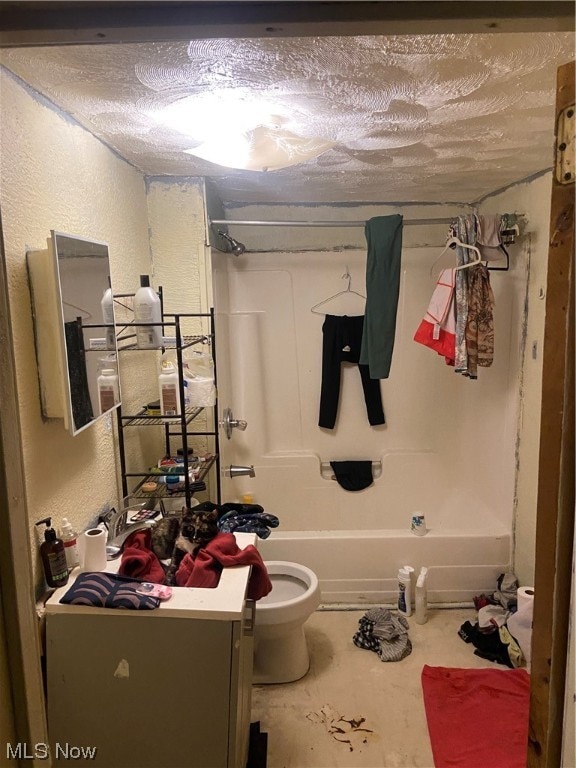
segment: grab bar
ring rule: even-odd
[[[321,462],[320,468],[321,470],[321,475],[326,479],[337,480],[333,472],[330,462]],[[382,460],[378,460],[376,461],[372,461],[372,470],[374,479],[378,478],[382,473]]]

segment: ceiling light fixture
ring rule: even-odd
[[[303,137],[284,127],[291,120],[286,110],[274,104],[260,101],[247,91],[233,92],[228,90],[190,96],[172,103],[153,115],[157,121],[191,138],[196,144],[183,152],[216,164],[240,170],[271,171],[302,163],[318,156],[332,147],[333,143],[320,138]]]

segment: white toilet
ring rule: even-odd
[[[320,603],[320,591],[317,577],[313,571],[302,565],[291,562],[279,561],[266,561],[265,565],[273,586],[269,594],[256,602],[256,611],[254,641],[254,660],[253,683],[284,683],[298,680],[306,674],[309,668],[309,656],[303,627],[304,623]]]

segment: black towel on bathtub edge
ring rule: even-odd
[[[366,460],[352,461],[331,461],[330,464],[334,472],[337,481],[341,487],[348,491],[360,491],[370,486],[373,482],[372,465],[372,461]]]

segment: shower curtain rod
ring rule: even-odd
[[[211,219],[211,225],[239,225],[262,226],[286,226],[309,227],[365,227],[366,221],[298,221],[269,221],[227,220],[221,220]],[[403,225],[449,224],[454,220],[455,216],[448,218],[418,219],[403,219]]]

